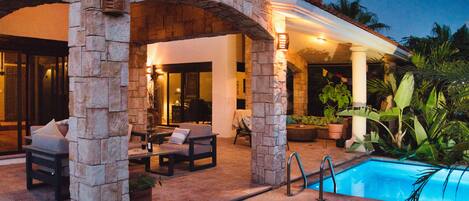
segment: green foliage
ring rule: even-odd
[[[324,114],[326,118],[329,123],[339,123],[342,119],[337,118],[336,114],[338,110],[342,110],[348,107],[351,103],[351,93],[343,83],[337,84],[330,82],[322,89],[322,91],[319,95],[320,100],[323,104],[327,104],[324,110]]]
[[[396,104],[399,109],[403,110],[410,105],[411,100],[414,89],[414,78],[412,73],[406,73],[401,82],[397,91],[395,95],[394,100]]]
[[[434,56],[439,55],[444,48],[445,56],[439,57],[448,61],[461,60],[469,61],[469,31],[466,25],[461,26],[457,31],[453,34],[448,26],[435,23],[432,29],[432,34],[428,36],[424,37],[419,37],[411,36],[404,38],[404,45],[420,55],[430,55],[436,49],[443,48],[435,51]],[[445,45],[441,44],[448,43]]]
[[[136,174],[138,175],[133,175],[129,180],[129,191],[132,192],[140,191],[155,187],[156,181],[156,179],[151,176],[147,174]],[[158,181],[159,185],[161,185],[161,183],[162,182]]]
[[[362,5],[360,4],[360,0],[351,1],[347,0],[339,0],[337,3],[333,3],[329,4],[330,7],[354,20],[363,24],[376,31],[383,30],[383,29],[387,30],[391,28],[387,25],[383,23],[379,22],[379,20],[376,14],[372,12],[368,11],[368,9]]]
[[[322,126],[326,126],[328,122],[327,123],[327,119],[323,117],[311,116],[294,115],[290,115],[288,116],[287,116],[287,124],[298,124],[311,125]],[[291,121],[288,120],[289,119],[291,119]],[[291,123],[288,123],[289,122]]]
[[[387,110],[383,111],[377,111],[371,108],[354,108],[343,111],[339,113],[339,116],[359,116],[364,117],[377,123],[384,129],[385,129],[391,140],[393,145],[398,149],[404,149],[403,142],[404,136],[406,135],[406,131],[403,126],[405,123],[404,121],[409,118],[404,117],[404,111],[410,104],[413,93],[414,87],[414,78],[412,73],[406,73],[399,85],[394,100],[397,106]],[[397,131],[393,133],[389,127],[383,122],[395,121],[393,120],[397,120],[398,126]]]

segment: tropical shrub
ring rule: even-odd
[[[312,116],[294,115],[290,115],[288,116],[287,117],[287,124],[298,124],[311,125],[322,126],[326,126],[328,122],[327,122],[326,118],[322,117]]]
[[[427,98],[422,98],[425,96],[417,96],[413,92],[414,79],[411,73],[406,73],[398,88],[394,100],[397,106],[385,111],[377,111],[369,107],[357,108],[353,108],[340,112],[339,115],[346,116],[360,116],[365,117],[381,126],[387,133],[388,138],[380,136],[376,131],[371,132],[365,136],[365,139],[356,141],[351,148],[353,149],[362,145],[370,152],[377,146],[390,155],[399,157],[402,159],[412,159],[429,163],[435,166],[424,172],[414,185],[414,190],[411,196],[408,200],[418,200],[421,192],[430,179],[432,175],[436,174],[441,168],[447,168],[451,170],[448,172],[447,179],[451,176],[452,171],[459,165],[466,165],[465,172],[468,168],[469,162],[469,126],[467,122],[451,119],[449,110],[446,104],[446,99],[444,93],[433,88]],[[393,120],[397,121],[398,125],[398,131],[394,134],[386,123]],[[404,137],[407,133],[407,141],[404,141]],[[391,139],[391,147],[388,140]],[[413,102],[411,107],[409,107],[411,102]]]
[[[322,103],[326,105],[324,109],[324,115],[328,123],[341,123],[341,119],[336,116],[337,111],[345,109],[351,104],[351,94],[350,90],[348,90],[347,86],[342,83],[338,84],[334,84],[333,82],[329,82],[322,90],[323,91],[319,94],[319,98]]]
[[[396,106],[384,111],[377,111],[372,108],[368,107],[357,108],[353,108],[342,111],[337,114],[340,116],[359,116],[364,117],[379,124],[386,132],[393,145],[398,149],[404,149],[403,140],[405,136],[407,131],[404,127],[405,122],[404,121],[408,119],[404,117],[404,112],[406,108],[408,108],[411,102],[414,86],[414,79],[412,73],[407,73],[403,78],[397,90],[394,100]],[[393,132],[386,123],[391,121],[397,121],[398,126],[396,132]]]

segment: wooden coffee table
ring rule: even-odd
[[[162,149],[157,145],[153,145],[153,152],[149,152],[145,149],[135,148],[137,149],[132,149],[128,151],[128,159],[130,160],[134,160],[141,161],[144,163],[145,167],[145,171],[148,172],[162,175],[167,176],[172,176],[174,173],[174,165],[175,161],[174,162],[175,153],[179,152],[176,150],[165,149]],[[151,170],[151,157],[154,156],[161,156],[159,155],[164,155],[168,157],[168,164],[167,171],[165,172]]]

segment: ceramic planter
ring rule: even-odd
[[[335,140],[343,138],[342,137],[344,125],[342,124],[328,124],[329,134],[329,138],[331,139],[335,139]]]

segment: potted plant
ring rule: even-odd
[[[342,123],[343,119],[335,114],[339,111],[346,109],[350,105],[351,101],[351,94],[350,90],[348,90],[347,86],[342,83],[336,84],[332,82],[328,82],[328,84],[323,88],[321,93],[319,94],[319,98],[322,103],[326,105],[324,109],[324,114],[327,121],[328,122],[329,136],[332,139],[341,139],[342,137],[344,125]]]
[[[130,177],[129,182],[129,188],[130,200],[133,201],[151,201],[152,199],[152,189],[155,185],[156,181],[156,179],[151,176],[147,174],[135,174]],[[158,183],[161,185],[160,181]]]

